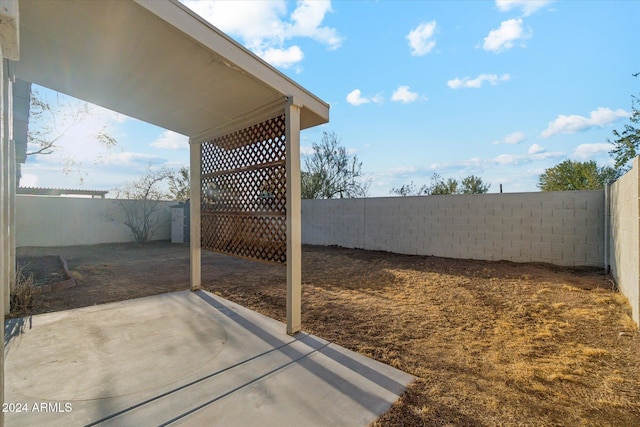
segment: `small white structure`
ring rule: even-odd
[[[189,223],[188,212],[188,204],[171,205],[171,243],[189,243],[189,232],[188,227]]]

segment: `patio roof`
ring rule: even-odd
[[[17,79],[35,83],[202,141],[234,126],[243,127],[284,104],[286,97],[293,96],[301,107],[301,129],[328,122],[329,113],[328,105],[247,50],[177,1],[135,0],[113,2],[68,0],[63,2],[20,2],[20,60],[13,65]]]

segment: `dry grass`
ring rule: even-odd
[[[309,332],[415,375],[418,379],[394,406],[376,424],[381,426],[464,425],[517,425],[640,426],[640,335],[630,317],[630,309],[625,298],[613,290],[609,279],[598,271],[565,269],[544,265],[485,262],[409,256],[331,248],[305,247],[303,254],[303,328]],[[208,286],[209,290],[270,316],[284,320],[285,292],[280,269],[274,268],[273,274],[262,274],[259,281],[249,282],[222,277]]]
[[[32,274],[26,274],[24,265],[18,265],[11,283],[11,302],[10,300],[11,311],[10,315],[15,316],[22,315],[30,312],[33,308],[40,291]]]

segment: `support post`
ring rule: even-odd
[[[5,85],[0,83],[0,148],[4,148],[6,130],[4,116],[7,112],[4,102],[5,96],[4,91]],[[4,149],[0,149],[0,180],[0,196],[3,205],[5,196],[3,191],[5,179],[5,170],[8,169],[8,160],[5,156]],[[9,283],[3,283],[0,293],[0,312],[1,318],[4,322],[5,313],[8,312],[7,301],[5,301],[7,297],[9,287]],[[4,380],[5,376],[4,367],[4,349],[0,354],[0,402],[4,404]],[[4,261],[4,244],[0,244],[0,278],[4,279],[6,271],[8,267]],[[0,80],[4,82],[5,76],[3,53],[2,45],[0,43]],[[7,238],[6,233],[6,229],[3,228],[0,232],[0,237],[3,241]],[[0,209],[0,224],[4,224],[4,209]],[[0,427],[4,425],[4,411],[0,411]],[[0,337],[4,344],[4,327],[0,329]]]
[[[10,310],[11,281],[12,273],[10,263],[10,213],[11,209],[10,184],[10,176],[11,164],[9,144],[11,135],[9,131],[11,126],[10,120],[12,116],[10,108],[11,104],[9,96],[10,94],[10,83],[7,74],[7,67],[6,60],[3,60],[2,91],[2,187],[2,193],[1,197],[2,201],[2,261],[3,267],[2,276],[2,280],[4,296],[4,309],[7,314]]]
[[[191,139],[190,142],[190,290],[195,291],[201,289],[202,284],[201,281],[201,143]]]
[[[604,187],[604,254],[604,270],[606,274],[610,273],[610,230],[610,216],[611,210],[610,201],[611,187],[611,183],[606,183]]]
[[[13,123],[14,117],[13,113],[14,109],[13,99],[13,86],[15,79],[11,72],[8,88],[8,107],[10,124],[8,127],[8,142],[9,146],[8,150],[9,156],[9,175],[8,179],[9,187],[9,208],[8,212],[9,218],[8,225],[9,239],[9,263],[11,284],[9,296],[15,294],[16,272],[17,267],[16,256],[16,191],[18,186],[17,177],[16,143],[14,137]]]
[[[295,104],[294,98],[289,96],[285,109],[286,169],[286,208],[287,266],[287,292],[286,303],[287,333],[293,335],[301,330],[301,265],[302,261],[301,246],[301,181],[300,158],[300,106]]]

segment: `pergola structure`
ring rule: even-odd
[[[61,2],[0,0],[0,36],[2,88],[0,108],[2,112],[1,143],[2,183],[0,276],[5,289],[0,294],[3,316],[8,308],[10,278],[14,271],[15,245],[14,232],[16,171],[12,89],[17,81],[32,82],[187,136],[190,141],[191,193],[191,290],[201,288],[200,256],[202,247],[236,255],[287,263],[287,332],[293,334],[301,329],[300,149],[299,130],[329,122],[329,106],[231,39],[176,0],[70,1]]]

